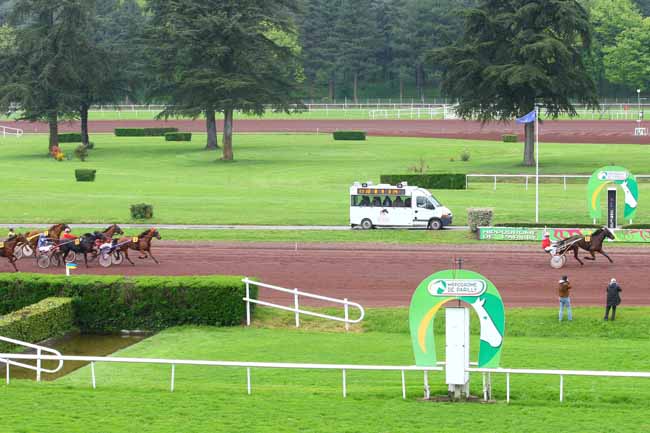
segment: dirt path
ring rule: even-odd
[[[449,120],[313,120],[285,119],[265,120],[245,119],[236,121],[234,127],[236,132],[302,132],[313,133],[317,131],[329,133],[338,130],[366,130],[370,135],[381,136],[396,136],[500,140],[503,133],[517,133],[522,140],[524,128],[511,122],[483,124],[475,121]],[[650,144],[650,136],[636,137],[633,132],[638,124],[634,121],[599,121],[577,120],[575,121],[544,121],[540,128],[540,140],[547,142],[587,143]],[[179,128],[184,131],[205,132],[205,122],[201,120],[173,120],[165,121],[143,120],[119,120],[115,121],[90,121],[90,133],[112,133],[115,128],[133,128],[166,126]],[[26,133],[44,133],[48,131],[47,124],[43,123],[13,122],[0,122],[2,125],[24,129]],[[65,122],[60,125],[60,132],[79,132],[79,122]],[[223,130],[222,121],[218,128],[219,132]],[[650,122],[644,122],[643,126],[647,127]]]
[[[399,246],[364,244],[356,245],[334,244],[301,244],[295,251],[295,244],[258,244],[213,242],[195,243],[167,242],[163,241],[154,246],[154,252],[162,265],[135,259],[136,267],[125,264],[107,269],[99,268],[94,262],[87,271],[80,260],[78,273],[140,275],[187,275],[232,274],[258,277],[261,281],[290,288],[297,287],[306,291],[341,298],[346,297],[365,306],[408,306],[413,291],[420,281],[433,272],[453,267],[453,259],[461,256],[464,260],[464,267],[482,273],[498,287],[507,306],[556,306],[556,282],[564,274],[568,275],[574,287],[572,302],[576,305],[603,305],[606,285],[610,278],[616,277],[623,289],[623,305],[650,305],[650,283],[647,278],[650,251],[645,249],[619,248],[609,251],[616,263],[610,264],[602,257],[580,268],[572,258],[563,270],[555,270],[549,267],[549,259],[537,247],[488,245],[481,246]],[[24,272],[42,272],[32,260],[24,259],[17,264]],[[260,298],[290,303],[288,295],[270,295],[263,291]],[[3,258],[0,262],[0,271],[7,272],[11,268]],[[47,272],[62,273],[62,268]]]

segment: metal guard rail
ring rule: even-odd
[[[7,384],[9,381],[9,366],[12,365],[36,371],[37,375],[37,381],[40,381],[42,372],[53,374],[61,370],[63,366],[63,361],[62,354],[57,350],[42,346],[6,337],[0,336],[0,341],[37,350],[37,355],[23,355],[26,356],[31,356],[31,358],[25,358],[10,356],[0,356],[0,363],[6,363],[6,368]],[[42,352],[47,352],[56,355],[52,358],[59,361],[58,366],[54,369],[46,369],[41,366],[42,360],[45,359],[42,354]],[[35,359],[37,362],[35,366],[14,361],[11,359]]]
[[[303,292],[295,288],[290,289],[259,282],[245,278],[241,281],[246,284],[246,296],[242,299],[246,302],[247,310],[247,324],[249,327],[251,322],[250,313],[250,304],[256,304],[275,308],[295,313],[296,317],[296,327],[300,327],[299,316],[300,314],[332,320],[345,323],[348,330],[349,324],[360,323],[365,316],[365,310],[360,304],[348,301],[346,298],[342,300],[335,298]],[[308,298],[336,303],[344,306],[344,318],[305,310],[299,308],[299,297],[302,296]],[[289,307],[255,299],[250,297],[250,285],[253,285],[284,293],[290,294],[294,296],[294,307]],[[356,319],[349,319],[349,306],[356,307],[359,311],[359,317]]]

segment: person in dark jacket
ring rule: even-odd
[[[604,320],[608,321],[609,319],[610,308],[612,312],[611,319],[613,321],[615,320],[616,310],[621,301],[620,293],[622,290],[618,284],[615,278],[612,278],[606,290],[607,295],[606,300],[606,310]]]
[[[570,294],[571,286],[568,280],[568,276],[564,276],[559,280],[558,289],[559,301],[560,305],[559,312],[559,320],[561,323],[563,316],[563,309],[566,308],[567,312],[567,317],[568,321],[572,321],[572,313],[570,299]]]

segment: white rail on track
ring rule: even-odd
[[[359,304],[354,302],[350,302],[347,298],[341,299],[318,295],[301,291],[296,288],[292,289],[267,284],[245,278],[242,280],[246,285],[246,295],[243,299],[246,303],[246,312],[247,326],[251,325],[251,304],[256,304],[275,308],[287,311],[294,312],[296,327],[300,327],[300,314],[322,318],[346,323],[345,324],[346,330],[349,330],[349,325],[361,322],[365,315],[365,309]],[[325,301],[343,305],[344,307],[344,318],[301,309],[299,305],[299,299],[301,296],[307,298]],[[250,287],[251,285],[293,295],[294,303],[293,308],[255,299],[250,297]],[[353,320],[349,318],[349,306],[356,307],[359,311],[359,317]]]
[[[296,369],[319,370],[340,370],[342,375],[342,387],[343,397],[347,397],[347,371],[400,371],[402,384],[402,398],[406,400],[406,390],[405,371],[424,371],[424,378],[425,388],[428,388],[428,371],[444,371],[442,366],[431,367],[380,365],[330,364],[292,363],[220,361],[198,360],[162,359],[111,357],[71,356],[56,355],[58,356],[44,355],[0,354],[0,358],[30,360],[38,360],[78,361],[91,363],[91,382],[94,390],[97,385],[95,370],[95,363],[101,362],[114,363],[171,365],[171,376],[170,391],[174,392],[176,376],[174,368],[178,365],[190,365],[224,367],[239,367],[247,369],[247,394],[252,394],[251,368]]]
[[[525,182],[525,188],[528,190],[530,179],[534,181],[536,176],[533,174],[466,174],[466,189],[468,189],[470,178],[485,178],[492,179],[493,183],[493,190],[497,190],[497,180],[506,178],[519,179],[523,179]],[[563,179],[563,187],[566,192],[567,189],[567,179],[589,179],[592,175],[582,175],[560,174],[555,175],[539,175],[540,179]],[[650,174],[643,174],[641,175],[634,175],[634,178],[639,180],[644,179],[650,179]]]
[[[36,350],[37,353],[34,358],[28,358],[31,359],[36,359],[36,366],[13,361],[10,357],[0,357],[0,363],[6,363],[6,383],[9,384],[10,378],[10,365],[12,365],[36,371],[36,380],[40,382],[42,373],[49,373],[51,374],[60,371],[63,366],[63,361],[60,357],[62,356],[59,351],[46,347],[6,337],[0,336],[0,341],[19,346]],[[44,352],[51,353],[58,357],[59,363],[56,369],[47,369],[42,367],[42,353]]]
[[[25,133],[22,129],[10,127],[2,125],[0,125],[0,132],[1,130],[2,137],[6,137],[7,135],[11,135],[15,136],[19,138],[20,137]]]

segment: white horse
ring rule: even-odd
[[[629,188],[627,181],[625,181],[620,185],[624,192],[625,196],[625,204],[627,204],[630,208],[634,209],[636,208],[638,204],[631,191]]]
[[[480,340],[487,342],[491,346],[496,348],[502,344],[503,336],[500,334],[491,318],[483,306],[485,303],[485,299],[477,298],[476,302],[471,304],[480,319]]]

